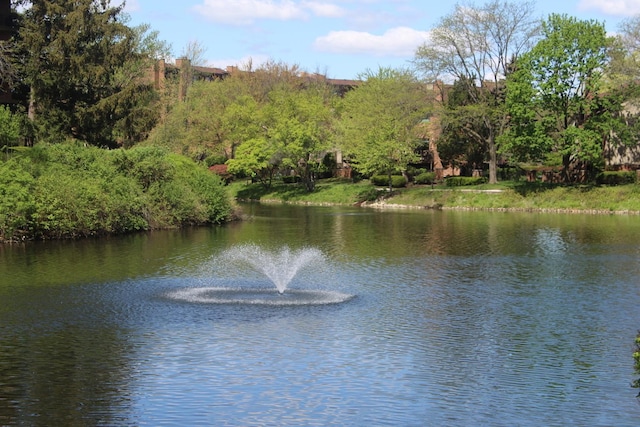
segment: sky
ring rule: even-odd
[[[427,39],[430,30],[445,16],[453,12],[456,3],[469,4],[464,1],[433,0],[183,0],[179,1],[159,0],[126,0],[125,10],[131,17],[130,25],[146,24],[171,46],[174,59],[184,54],[188,45],[195,43],[204,49],[204,65],[226,69],[227,66],[246,66],[249,62],[255,68],[268,60],[296,66],[307,72],[317,72],[336,79],[354,79],[366,71],[375,71],[380,67],[404,68],[408,67],[417,47]],[[640,14],[640,0],[539,0],[535,2],[538,17],[543,18],[552,13],[566,14],[581,19],[594,19],[605,24],[606,30],[613,35],[623,19]],[[485,4],[488,0],[476,0],[475,5]],[[122,1],[114,0],[111,4],[118,4]]]

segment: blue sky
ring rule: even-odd
[[[132,18],[132,25],[146,23],[171,45],[174,57],[180,57],[189,43],[196,42],[204,48],[207,65],[222,68],[233,65],[241,66],[251,60],[254,67],[268,60],[299,66],[303,71],[323,73],[332,78],[350,79],[367,70],[377,70],[379,66],[390,67],[408,66],[417,46],[425,40],[429,30],[444,16],[452,12],[456,3],[469,3],[444,0],[249,0],[126,0],[126,10]],[[582,19],[595,19],[605,23],[607,31],[614,33],[622,19],[640,14],[640,0],[537,0],[536,5],[539,16],[544,17],[551,13],[567,14]],[[475,4],[480,5],[487,1],[477,0]]]

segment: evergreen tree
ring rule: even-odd
[[[154,95],[150,85],[146,85],[138,78],[131,78],[130,72],[133,65],[138,64],[137,74],[141,73],[141,60],[146,53],[141,49],[145,31],[137,31],[126,25],[127,16],[122,13],[124,5],[112,7],[109,0],[35,0],[24,10],[18,38],[18,45],[23,53],[22,70],[24,81],[30,88],[29,116],[35,126],[37,138],[47,138],[54,141],[69,138],[76,138],[99,146],[113,146],[120,142],[128,142],[141,138],[155,122],[155,111],[142,108],[150,106]]]

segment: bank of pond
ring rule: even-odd
[[[153,146],[137,147],[126,150],[105,150],[76,143],[51,145],[39,144],[33,147],[15,147],[4,152],[0,166],[0,242],[76,238],[199,225],[221,224],[243,215],[234,205],[234,200],[319,205],[353,205],[376,208],[401,208],[555,212],[565,213],[640,214],[640,185],[633,183],[621,185],[565,185],[520,181],[505,181],[498,184],[450,185],[446,183],[412,184],[390,190],[374,180],[328,179],[318,180],[312,193],[295,181],[275,180],[268,185],[243,179],[227,183],[216,174],[189,158]]]

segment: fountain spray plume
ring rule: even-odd
[[[270,279],[276,287],[277,291],[282,294],[286,291],[289,284],[302,268],[312,265],[317,265],[325,262],[325,256],[320,250],[313,248],[303,248],[292,251],[287,245],[278,251],[270,252],[265,251],[257,245],[248,244],[236,246],[226,251],[222,254],[222,258],[227,261],[234,262],[240,262],[248,265],[258,272],[262,273]]]

